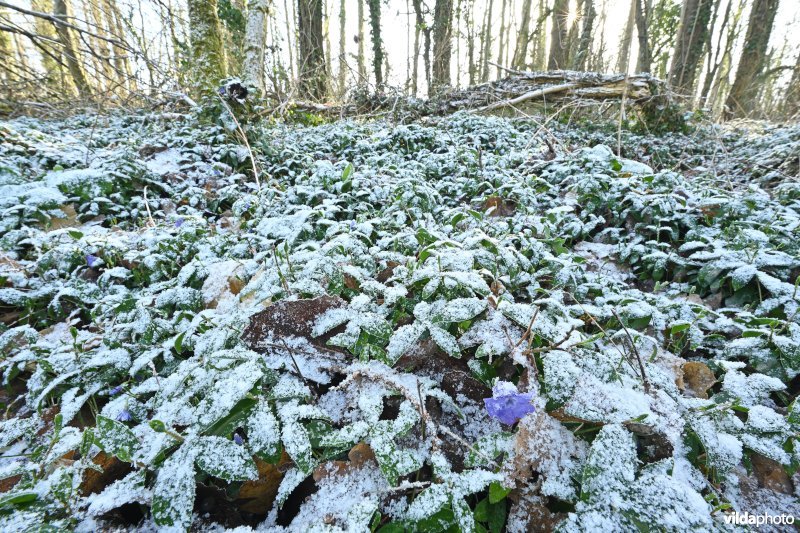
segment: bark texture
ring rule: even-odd
[[[299,43],[298,68],[300,80],[300,88],[305,97],[317,100],[324,99],[327,94],[328,83],[324,50],[324,42],[322,28],[322,0],[298,0],[298,39]]]
[[[452,15],[453,5],[452,0],[436,0],[434,12],[433,41],[432,85],[429,89],[429,94],[433,94],[450,85],[450,62],[452,51]]]
[[[268,0],[249,0],[245,34],[245,56],[243,64],[244,80],[254,86],[263,94],[265,87],[265,49],[267,34],[267,20]]]
[[[684,0],[681,15],[681,20],[675,44],[675,50],[669,76],[669,81],[674,90],[679,93],[691,96],[694,90],[696,77],[709,35],[709,26],[713,0]]]
[[[752,6],[747,31],[734,82],[726,100],[726,117],[744,117],[749,115],[754,111],[756,98],[759,89],[758,78],[762,71],[765,64],[767,49],[774,20],[780,0],[755,0]]]
[[[227,70],[216,0],[188,0],[189,23],[191,46],[192,69],[194,73],[193,80],[201,93],[215,88],[219,81],[227,75]]]

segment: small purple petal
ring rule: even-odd
[[[125,409],[119,413],[116,418],[117,421],[124,422],[128,422],[132,420],[133,418],[132,414],[126,409]]]
[[[87,264],[90,268],[92,268],[97,264],[100,259],[100,258],[96,256],[91,254],[87,254],[86,256],[86,260]]]
[[[114,396],[120,394],[123,390],[122,386],[117,386],[113,388],[107,393],[111,396]]]
[[[243,445],[244,441],[242,437],[237,433],[234,433],[233,437],[233,441],[238,445]]]
[[[185,220],[184,219],[183,217],[180,217],[175,221],[174,225],[176,228],[180,228],[183,224]]]
[[[516,387],[511,383],[498,381],[493,388],[493,397],[484,399],[485,406],[489,415],[497,419],[502,423],[510,425],[516,422],[527,414],[536,411],[532,403],[533,393],[518,393]]]

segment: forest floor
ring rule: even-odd
[[[617,123],[502,118],[463,113],[399,124],[384,120],[250,126],[245,145],[229,122],[175,113],[0,121],[0,337],[3,417],[0,428],[0,531],[29,531],[39,525],[90,532],[107,528],[372,531],[728,530],[730,512],[800,517],[800,408],[795,401],[800,387],[800,126],[756,123],[723,126],[695,123],[688,133],[649,134],[619,129]]]

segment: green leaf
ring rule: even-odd
[[[684,323],[677,323],[671,326],[670,331],[671,336],[672,335],[676,335],[675,334],[686,330],[690,328],[691,324],[687,322],[682,322]]]
[[[195,483],[194,454],[190,446],[183,446],[165,461],[159,470],[153,490],[154,492],[151,509],[152,515],[155,523],[160,526],[174,526],[186,528],[190,525],[195,497]]]
[[[30,503],[38,499],[38,495],[36,492],[28,491],[24,491],[20,492],[16,492],[5,494],[0,497],[0,509],[6,510],[15,506]]]
[[[437,345],[449,355],[455,358],[461,358],[461,351],[456,338],[445,330],[439,327],[431,325],[429,326],[429,330],[431,337]]]
[[[512,488],[505,488],[497,482],[491,482],[489,489],[489,502],[493,504],[498,502],[504,499],[511,492]]]
[[[231,440],[216,436],[209,436],[200,438],[192,445],[197,447],[196,465],[203,471],[215,477],[228,481],[240,481],[256,479],[258,475],[255,464],[244,446],[238,445]]]
[[[120,422],[102,416],[98,416],[95,438],[95,443],[103,450],[117,457],[124,462],[131,462],[134,451],[139,447],[139,443],[133,432],[126,426]]]

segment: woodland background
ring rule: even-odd
[[[778,119],[797,115],[800,97],[800,42],[797,38],[799,8],[792,0],[362,0],[29,0],[0,1],[0,110],[5,113],[43,111],[80,102],[97,107],[153,105],[179,94],[196,98],[213,93],[224,79],[242,78],[275,102],[295,101],[342,102],[360,92],[424,97],[501,78],[518,71],[569,70],[614,73],[650,73],[667,81],[673,91],[692,107],[706,109],[715,118],[745,117]]]

